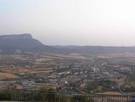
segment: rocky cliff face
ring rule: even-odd
[[[13,35],[2,35],[1,34],[0,39],[32,39],[32,35],[30,34],[28,34],[24,33],[26,34]]]
[[[33,38],[31,34],[22,34],[16,35],[12,34],[14,35],[4,35],[0,36],[0,52],[3,53],[15,53],[16,51],[23,52],[35,52],[44,51],[46,46],[42,44],[42,43],[37,40]]]

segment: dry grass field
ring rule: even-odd
[[[5,80],[14,79],[18,78],[15,74],[7,73],[0,72],[0,80]]]

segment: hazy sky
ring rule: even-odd
[[[135,44],[135,0],[0,0],[0,34],[21,33],[32,33],[34,37],[38,39],[46,44],[57,45],[111,45],[128,46],[126,45],[134,46]]]

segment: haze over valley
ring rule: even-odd
[[[31,34],[20,34],[18,35],[14,34],[9,35],[4,35],[0,36],[0,83],[1,87],[0,90],[12,89],[17,90],[33,90],[37,89],[38,90],[43,87],[52,87],[57,90],[58,93],[67,95],[82,94],[94,94],[108,92],[116,92],[120,94],[126,93],[131,94],[135,89],[134,82],[135,82],[134,78],[135,56],[135,47],[124,47],[90,46],[51,46],[42,44],[41,42],[33,38]]]
[[[0,101],[27,101],[31,102],[35,101],[46,102],[134,102],[135,97],[135,12],[134,14],[135,6],[135,0],[0,0]]]

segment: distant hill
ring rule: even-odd
[[[64,54],[73,53],[88,54],[103,54],[118,53],[135,53],[135,47],[117,47],[113,46],[115,47],[109,46],[53,46],[53,47],[58,50],[54,50],[59,53],[66,53]]]
[[[16,53],[31,52],[42,53],[46,52],[48,53],[65,54],[73,53],[88,54],[102,54],[119,53],[135,53],[135,47],[115,47],[107,46],[109,47],[103,46],[48,46],[43,44],[39,41],[33,38],[31,34],[22,34],[14,35],[16,34],[12,34],[10,35],[1,35],[0,38],[0,52],[3,53]]]
[[[3,53],[12,53],[19,52],[17,53],[24,52],[36,52],[45,51],[46,48],[49,48],[37,40],[32,37],[31,34],[20,34],[18,35],[4,35],[0,36],[0,52]]]

